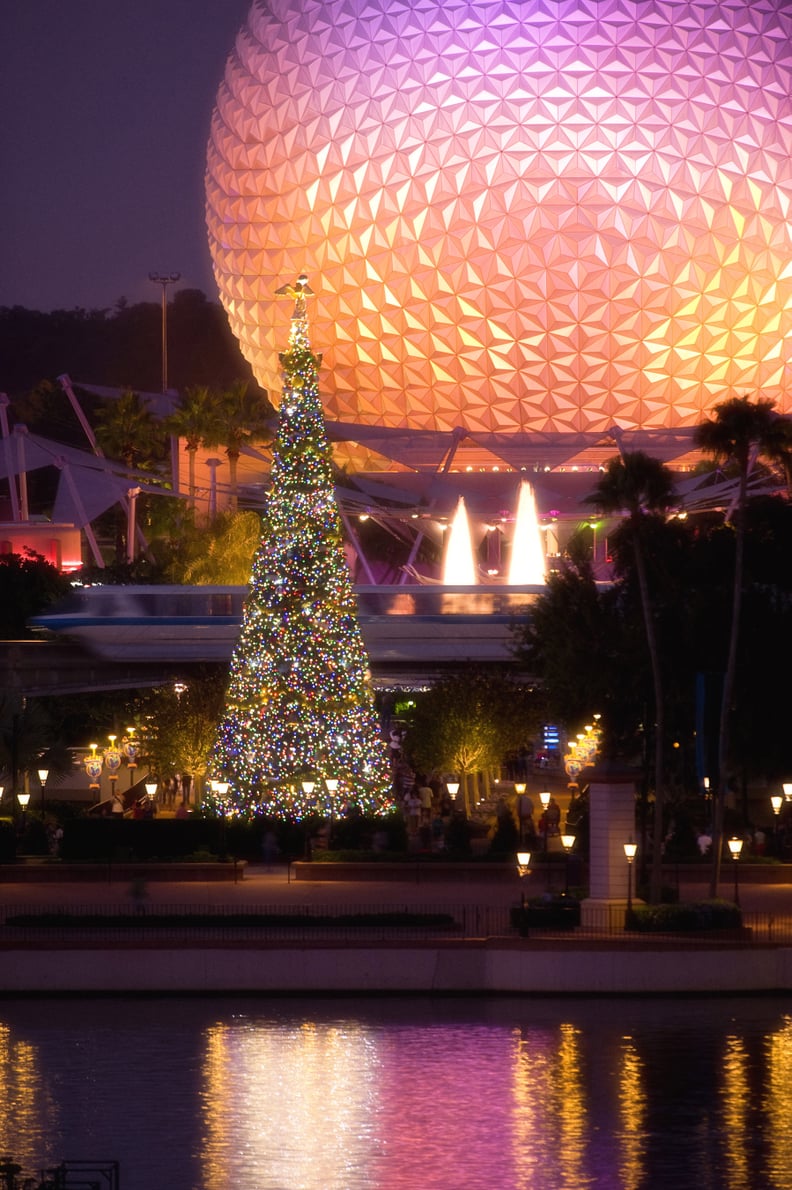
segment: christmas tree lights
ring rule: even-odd
[[[271,476],[271,490],[242,620],[241,634],[232,659],[227,699],[213,754],[208,809],[230,816],[269,815],[299,817],[315,812],[332,817],[352,809],[377,813],[390,805],[386,748],[380,734],[336,502],[330,452],[318,390],[319,356],[312,354],[307,330],[306,295],[312,293],[303,277],[278,291],[295,299],[288,350],[281,354],[283,392]]]

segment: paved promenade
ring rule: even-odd
[[[545,876],[537,872],[523,884],[515,871],[513,880],[503,878],[464,880],[424,881],[419,869],[408,869],[403,881],[296,881],[287,866],[247,864],[240,882],[150,882],[146,888],[148,906],[189,905],[321,907],[339,905],[382,906],[457,905],[508,906],[517,904],[523,891],[529,896],[542,894],[546,888]],[[18,883],[0,882],[0,908],[24,905],[116,905],[128,903],[132,896],[130,881],[113,879],[86,883]],[[789,884],[740,884],[740,904],[746,912],[765,912],[792,918],[792,871]],[[681,900],[699,900],[709,895],[706,883],[680,884]],[[733,897],[732,871],[725,868],[725,879],[721,882],[720,895],[727,900]],[[557,892],[563,887],[561,871],[553,875]]]
[[[518,877],[420,882],[418,870],[402,882],[294,882],[287,869],[253,865],[238,884],[150,882],[145,891],[147,912],[179,907],[268,908],[374,910],[393,908],[421,911],[448,908],[458,923],[472,921],[475,928],[464,937],[382,938],[364,934],[346,935],[195,935],[182,929],[174,935],[156,937],[136,930],[107,937],[81,934],[7,935],[2,941],[0,995],[121,994],[369,994],[646,995],[781,992],[792,988],[792,885],[746,885],[740,892],[745,912],[764,915],[757,946],[715,939],[630,937],[624,933],[544,935],[540,930],[523,939],[505,928],[509,907],[517,904],[523,890]],[[86,912],[139,903],[140,890],[120,880],[100,883],[0,883],[0,909],[3,915],[37,907],[79,908]],[[681,888],[685,900],[706,896],[705,884]],[[525,892],[544,892],[545,880],[536,872]],[[725,881],[721,894],[730,896],[731,887]]]

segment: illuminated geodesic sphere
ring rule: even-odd
[[[273,291],[306,271],[315,294],[309,309],[312,344],[324,356],[323,393],[329,418],[421,428],[572,430],[693,425],[714,402],[733,395],[773,396],[784,410],[792,325],[792,19],[786,2],[650,0],[256,0],[227,65],[212,123],[207,172],[207,221],[217,283],[234,331],[260,382],[278,397],[278,353],[287,339],[290,306]]]

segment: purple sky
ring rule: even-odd
[[[149,272],[182,272],[182,286],[197,287],[216,298],[205,231],[203,175],[210,116],[227,57],[251,0],[11,0],[0,6],[0,43],[3,59],[0,75],[0,229],[0,305],[21,305],[36,309],[113,307],[118,298],[160,301],[161,290],[147,279]]]

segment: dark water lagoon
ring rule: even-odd
[[[679,1190],[792,1190],[792,998],[724,998],[683,1000],[251,999],[0,999],[0,1155],[13,1155],[27,1173],[69,1158],[119,1160],[121,1190],[581,1190],[592,1188]]]

